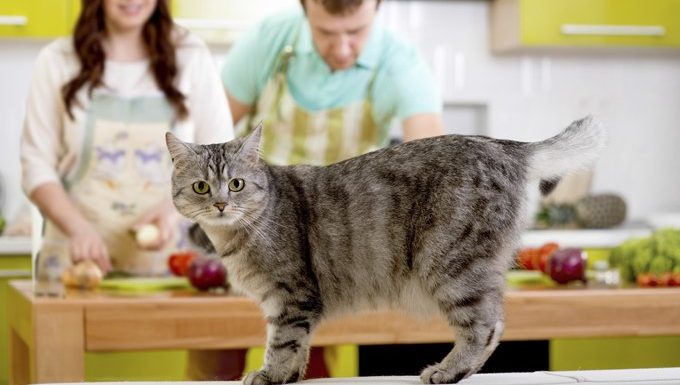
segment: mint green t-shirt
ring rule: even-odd
[[[442,104],[435,87],[431,72],[416,48],[398,39],[376,21],[355,66],[344,70],[332,72],[314,48],[310,28],[302,9],[279,14],[265,19],[236,43],[230,51],[222,71],[223,84],[230,94],[243,104],[253,105],[273,74],[277,59],[285,46],[297,40],[294,46],[294,56],[289,65],[287,76],[290,92],[297,103],[306,110],[315,111],[341,107],[349,103],[365,99],[368,85],[375,71],[371,97],[375,121],[385,124],[394,118],[403,119],[419,113],[441,113]]]

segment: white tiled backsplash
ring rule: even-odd
[[[419,46],[435,73],[445,102],[444,119],[450,133],[472,133],[519,140],[539,140],[555,134],[573,120],[592,113],[605,123],[609,130],[609,145],[596,167],[593,188],[595,192],[616,192],[626,197],[631,218],[641,218],[658,211],[680,211],[680,174],[676,155],[680,146],[680,53],[652,54],[644,51],[624,53],[593,52],[583,53],[548,52],[537,54],[515,54],[491,55],[488,43],[488,1],[383,1],[380,10],[382,21],[391,29]],[[3,135],[0,145],[0,168],[7,190],[3,209],[11,217],[21,203],[17,148],[31,66],[39,49],[45,42],[24,42],[0,40],[0,125]],[[224,51],[216,46],[216,57],[220,62]]]

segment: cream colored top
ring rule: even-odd
[[[68,179],[81,159],[91,98],[87,95],[87,86],[82,87],[72,108],[75,120],[68,118],[61,94],[61,88],[78,73],[80,66],[70,38],[61,38],[44,47],[37,58],[30,87],[21,144],[22,186],[28,196],[39,185],[49,182],[57,182]],[[178,88],[187,97],[186,104],[189,110],[189,118],[175,124],[174,131],[182,140],[204,144],[227,141],[233,138],[233,125],[225,94],[210,52],[202,41],[188,32],[181,40],[176,51],[179,70],[177,81]],[[164,97],[155,83],[148,61],[130,62],[120,62],[106,61],[103,79],[104,85],[94,90],[94,95],[105,95],[120,99]]]

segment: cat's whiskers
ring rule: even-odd
[[[245,216],[252,220],[259,220],[263,222],[263,226],[274,225],[284,229],[293,230],[297,230],[294,226],[289,226],[276,222],[270,218],[269,218],[265,216],[255,217],[251,212],[243,211],[238,211],[240,212]],[[244,210],[244,209],[239,208],[239,209]]]
[[[271,241],[262,230],[261,230],[251,222],[247,220],[245,216],[238,219],[238,222],[243,225],[244,230],[249,234],[253,234],[259,237],[267,246],[271,246]]]
[[[209,209],[207,209],[202,207],[198,208],[198,209],[188,213],[185,215],[190,219],[191,219],[195,221],[198,216],[203,213],[209,212]]]
[[[259,233],[256,235],[259,235],[264,239],[266,239],[264,235],[258,228],[255,224],[253,220],[249,217],[247,212],[244,209],[237,206],[232,206],[231,211],[240,215],[238,218],[238,222],[242,225],[248,234],[250,235],[250,231]]]

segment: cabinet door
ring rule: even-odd
[[[659,47],[680,47],[680,0],[496,0],[492,6],[492,29],[494,48],[502,50],[520,47],[598,46],[636,46]]]
[[[71,32],[70,13],[72,0],[2,0],[0,3],[0,37],[54,37],[66,35]]]
[[[216,43],[229,44],[236,40],[242,33],[255,24],[258,20],[271,14],[286,9],[300,8],[299,0],[251,0],[247,1],[239,0],[173,0],[171,4],[173,17],[178,24],[192,31],[210,43]]]

